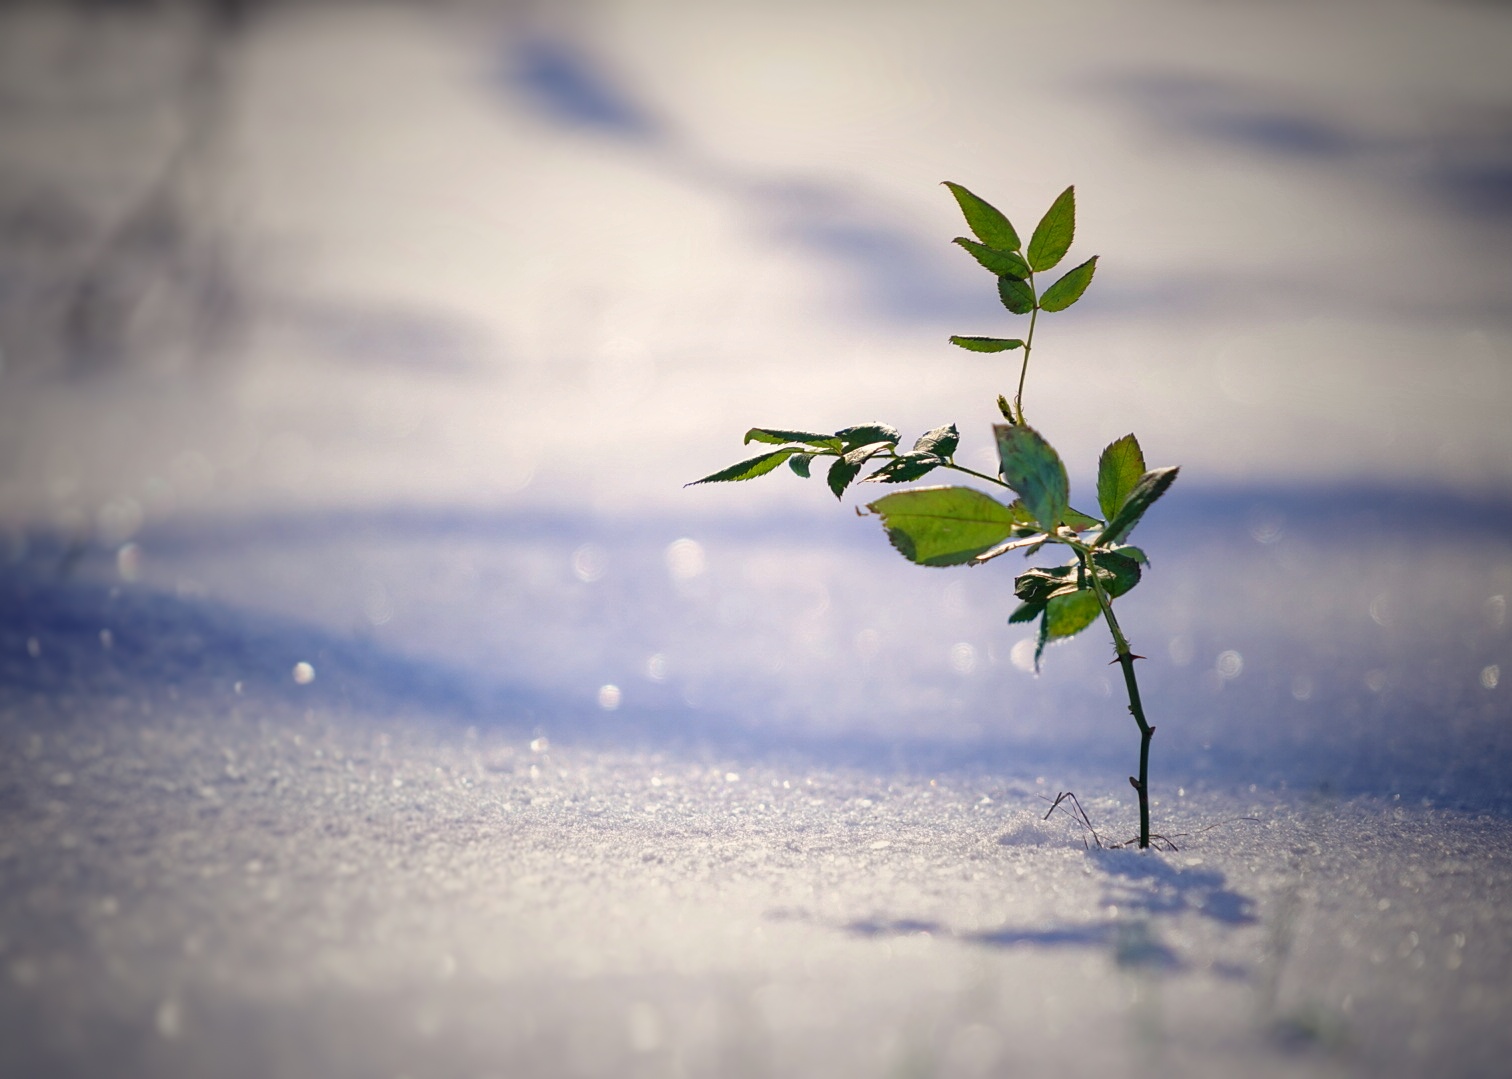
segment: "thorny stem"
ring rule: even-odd
[[[1134,668],[1135,655],[1121,629],[1112,608],[1112,603],[1102,586],[1090,551],[1078,547],[1078,555],[1089,578],[1114,642],[1116,658],[1123,672],[1131,712],[1141,733],[1139,777],[1130,781],[1138,794],[1140,813],[1140,828],[1138,845],[1142,850],[1150,846],[1150,820],[1148,790],[1148,766],[1150,745],[1155,728],[1147,723],[1143,710]]]

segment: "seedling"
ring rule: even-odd
[[[1149,561],[1142,550],[1127,543],[1130,533],[1176,478],[1177,467],[1147,470],[1140,444],[1132,433],[1115,440],[1101,452],[1096,491],[1100,518],[1071,507],[1066,468],[1049,442],[1026,421],[1022,397],[1039,314],[1065,311],[1080,299],[1095,275],[1097,257],[1081,262],[1040,292],[1035,277],[1059,266],[1075,239],[1075,188],[1067,188],[1039,221],[1026,249],[1006,215],[962,186],[947,182],[975,238],[959,237],[954,241],[995,277],[1002,305],[1012,314],[1029,317],[1023,338],[951,336],[951,344],[978,353],[1021,352],[1021,365],[1013,401],[999,394],[997,404],[1005,422],[993,426],[1000,467],[995,477],[956,462],[960,436],[954,423],[925,432],[908,451],[899,451],[900,432],[886,423],[864,423],[829,434],[753,427],[743,440],[777,447],[693,482],[699,483],[745,481],[771,472],[786,463],[797,476],[810,478],[816,459],[829,458],[826,481],[837,499],[869,468],[863,482],[898,484],[917,480],[938,469],[961,473],[1017,495],[1009,503],[970,486],[926,486],[889,494],[867,504],[866,509],[879,517],[891,544],[909,561],[932,567],[979,565],[1014,550],[1032,556],[1051,544],[1069,549],[1070,558],[1061,565],[1031,568],[1016,578],[1015,592],[1020,602],[1009,623],[1038,622],[1035,671],[1048,642],[1074,636],[1102,617],[1108,628],[1141,740],[1139,774],[1129,780],[1138,795],[1140,813],[1139,848],[1151,845],[1147,768],[1153,728],[1144,714],[1134,667],[1137,659],[1115,615],[1113,602],[1139,584]]]

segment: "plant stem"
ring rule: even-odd
[[[1129,780],[1138,794],[1140,813],[1139,849],[1149,848],[1150,839],[1150,821],[1148,787],[1148,770],[1150,745],[1155,728],[1148,723],[1144,714],[1134,667],[1135,655],[1121,629],[1112,608],[1112,601],[1103,588],[1090,553],[1079,551],[1084,570],[1088,574],[1114,642],[1116,658],[1123,672],[1131,712],[1141,733],[1140,761],[1138,778]]]
[[[1018,418],[1018,422],[1022,426],[1025,422],[1022,404],[1022,397],[1032,345],[1037,315],[1040,308],[1036,297],[1035,305],[1031,312],[1031,319],[1024,345],[1024,353],[1018,385],[1014,400],[1014,408]],[[1033,288],[1033,278],[1031,273],[1029,280],[1030,287]]]
[[[948,461],[941,467],[944,467],[970,475],[974,477],[994,484],[1001,487],[1008,488],[1008,486],[1002,479],[982,473],[968,467],[959,465],[953,461]]]

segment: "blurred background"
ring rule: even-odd
[[[1506,596],[1512,593],[1512,73],[1512,10],[1491,2],[846,3],[722,2],[387,3],[94,1],[0,6],[0,684],[8,714],[90,718],[105,702],[188,694],[207,723],[224,707],[296,706],[565,739],[615,739],[1034,772],[1132,766],[1135,736],[1095,633],[1050,650],[1036,679],[1025,628],[1006,625],[1016,564],[934,571],[907,565],[849,505],[784,471],[746,485],[682,487],[748,454],[740,435],[753,424],[822,430],[882,419],[911,437],[952,420],[963,430],[962,461],[991,471],[994,395],[1013,390],[1015,363],[950,348],[948,334],[1014,334],[988,277],[948,241],[964,229],[942,179],[961,182],[1006,210],[1025,234],[1067,183],[1078,186],[1077,260],[1099,254],[1098,277],[1081,304],[1040,324],[1025,398],[1029,415],[1066,456],[1084,505],[1100,447],[1136,430],[1152,464],[1182,464],[1181,480],[1140,529],[1154,567],[1122,618],[1144,665],[1160,777],[1189,784],[1269,782],[1504,808],[1512,747]]]

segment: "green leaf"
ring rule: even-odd
[[[962,186],[952,182],[944,182],[956,199],[971,230],[983,243],[1000,251],[1017,252],[1021,246],[1021,241],[1007,217],[994,207]]]
[[[1073,242],[1075,225],[1075,206],[1074,187],[1068,187],[1055,201],[1034,230],[1027,253],[1028,264],[1036,271],[1048,270],[1060,262]]]
[[[802,478],[810,478],[810,463],[816,455],[811,453],[798,453],[789,459],[788,464],[791,470]]]
[[[1173,483],[1179,471],[1179,467],[1167,467],[1146,472],[1135,485],[1117,514],[1111,519],[1097,542],[1099,547],[1121,542],[1137,524],[1147,510]]]
[[[868,509],[880,515],[891,544],[910,561],[927,566],[946,566],[963,564],[1007,538],[1019,521],[1012,508],[973,488],[940,486],[920,488],[888,495],[868,505]]]
[[[1035,670],[1038,674],[1042,653],[1050,640],[1066,638],[1074,635],[1092,624],[1100,612],[1100,605],[1094,592],[1088,589],[1069,591],[1053,597],[1044,603],[1034,659]]]
[[[1015,595],[1023,601],[1043,604],[1053,595],[1063,591],[1075,590],[1080,586],[1082,575],[1080,564],[1074,561],[1057,567],[1034,567],[1015,578]]]
[[[835,460],[827,474],[827,484],[837,499],[841,499],[845,491],[859,473],[866,458],[865,454],[845,454]]]
[[[1100,455],[1097,485],[1099,505],[1106,519],[1112,521],[1146,470],[1145,460],[1136,437],[1131,433],[1109,444]]]
[[[931,430],[920,436],[916,441],[913,450],[931,453],[943,458],[947,458],[954,454],[959,444],[959,433],[955,424],[951,423]]]
[[[1015,424],[1017,421],[1012,411],[1010,404],[1004,395],[999,394],[997,398],[997,404],[1001,414],[1010,425]]]
[[[1045,605],[1045,635],[1048,640],[1065,638],[1075,635],[1093,623],[1101,613],[1101,606],[1094,592],[1088,588],[1052,597]]]
[[[1012,613],[1008,620],[1009,624],[1021,623],[1031,621],[1038,617],[1044,610],[1044,603],[1023,602]]]
[[[1068,507],[1063,518],[1063,523],[1075,531],[1079,532],[1099,526],[1103,523],[1096,518],[1092,517],[1073,508]]]
[[[744,443],[758,442],[773,444],[801,443],[825,449],[839,450],[841,446],[840,440],[835,436],[816,433],[775,429],[752,428],[745,434]]]
[[[1005,275],[998,278],[998,289],[1001,302],[1011,312],[1017,314],[1026,314],[1033,310],[1035,303],[1035,293],[1027,282]]]
[[[1024,342],[1019,339],[1001,339],[989,337],[952,335],[949,339],[951,343],[961,348],[976,352],[987,353],[992,353],[1017,349],[1023,347]]]
[[[890,425],[879,423],[870,423],[845,428],[837,432],[834,437],[841,441],[843,449],[848,452],[860,447],[878,443],[897,444],[900,438],[898,430]]]
[[[1011,551],[1031,549],[1025,553],[1031,553],[1046,542],[1047,536],[1035,527],[1016,528],[1012,538],[976,556],[973,560],[974,565],[984,563]]]
[[[799,451],[798,447],[789,447],[740,462],[725,469],[683,486],[687,486],[715,482],[728,482],[748,480],[767,473],[776,468],[791,456]]]
[[[1092,280],[1096,267],[1097,255],[1070,270],[1045,290],[1040,302],[1042,310],[1049,312],[1057,312],[1069,307],[1081,297]]]
[[[1028,265],[1021,256],[1011,251],[1006,251],[975,242],[963,237],[957,237],[953,242],[960,246],[974,257],[979,264],[994,274],[1010,276],[1021,279],[1028,277],[1031,271]]]
[[[1064,520],[1068,507],[1068,480],[1064,465],[1055,450],[1033,429],[1025,425],[994,425],[1004,480],[1022,499],[1027,510],[1042,529],[1050,533]]]
[[[920,478],[945,462],[938,455],[931,453],[911,451],[899,455],[867,478],[864,482],[903,483]]]
[[[1099,572],[1097,577],[1111,598],[1116,598],[1127,593],[1140,582],[1142,574],[1139,562],[1134,558],[1122,552],[1099,550],[1093,553],[1093,561]]]

